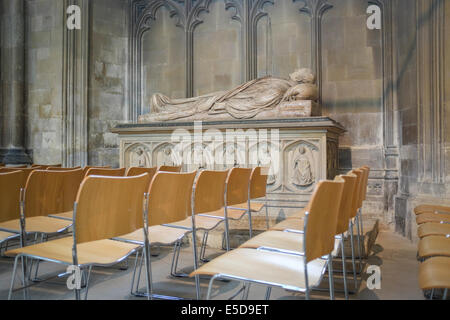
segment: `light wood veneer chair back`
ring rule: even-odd
[[[45,170],[52,171],[68,171],[80,169],[82,168],[79,166],[76,167],[65,168],[61,167],[49,167]]]
[[[266,196],[267,184],[268,175],[267,174],[268,168],[256,167],[253,171],[251,175],[250,184],[250,199],[255,199],[262,198]]]
[[[158,171],[166,172],[170,172],[179,173],[181,172],[182,168],[181,166],[160,166],[158,169]]]
[[[90,176],[96,175],[97,176],[106,176],[121,177],[125,176],[125,173],[126,169],[124,168],[115,169],[103,168],[90,168],[86,173],[85,177]]]
[[[366,166],[363,167],[359,169],[364,171],[364,183],[363,187],[364,187],[362,191],[363,195],[362,196],[362,201],[366,200],[367,192],[368,181],[370,173],[370,168]]]
[[[108,166],[85,166],[83,169],[83,177],[86,177],[86,173],[87,173],[89,169],[95,168],[102,169],[109,169],[112,167]]]
[[[14,171],[16,172],[0,173],[0,223],[11,220],[15,220],[20,218],[20,189],[23,188],[23,179],[24,173],[21,171]]]
[[[225,185],[227,177],[228,177],[229,171],[211,171],[205,170],[200,173],[197,179],[195,187],[194,204],[194,210],[195,214],[207,213],[219,210],[225,206]]]
[[[361,194],[362,182],[363,177],[363,173],[362,171],[358,169],[354,169],[349,173],[357,176],[357,180],[355,184],[355,191],[354,195],[352,213],[350,219],[355,218],[357,214],[359,206]]]
[[[184,220],[190,216],[192,212],[192,208],[191,206],[193,183],[197,172],[187,173],[158,172],[154,177],[150,185],[149,191],[148,212],[148,227],[157,225],[168,224]]]
[[[79,189],[82,179],[82,169],[68,171],[49,171],[37,170],[31,173],[26,184],[24,196],[25,212],[26,217],[46,216],[63,212],[71,211]]]
[[[339,212],[336,235],[341,234],[347,231],[348,227],[349,219],[351,218],[352,212],[354,205],[354,199],[356,187],[357,177],[358,176],[351,174],[347,175],[338,176],[345,181],[341,203],[340,207]]]
[[[14,172],[19,170],[22,172],[23,172],[21,188],[25,188],[26,183],[30,174],[37,169],[31,168],[19,168],[21,169],[13,168],[6,167],[4,168],[0,168],[0,173],[7,173]]]
[[[339,178],[335,181],[323,181],[319,182],[309,204],[309,210],[307,216],[305,235],[305,249],[306,261],[308,262],[329,254],[333,251],[335,242],[335,236],[338,216],[344,185],[344,180]]]
[[[229,173],[227,180],[227,188],[226,186],[227,198],[226,196],[227,201],[226,205],[231,206],[244,203],[248,201],[249,193],[249,188],[250,178],[252,173],[252,169],[242,168],[232,168]]]
[[[144,174],[136,177],[113,177],[91,176],[84,179],[81,185],[76,199],[75,220],[75,242],[78,244],[93,241],[113,238],[133,232],[143,227],[144,194],[149,178],[148,174]]]

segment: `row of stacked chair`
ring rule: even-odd
[[[35,249],[40,250],[39,245],[47,247],[49,237],[58,235],[68,230],[76,219],[76,210],[68,211],[77,206],[77,199],[82,191],[83,185],[94,175],[98,180],[100,174],[108,176],[108,179],[116,179],[120,183],[131,178],[114,178],[114,176],[123,176],[123,169],[89,168],[80,188],[80,182],[83,176],[83,169],[67,168],[65,170],[37,170],[0,173],[0,178],[3,187],[0,194],[7,196],[9,190],[10,194],[18,195],[20,188],[24,190],[20,196],[10,198],[9,203],[17,207],[5,209],[0,221],[0,228],[6,231],[8,236],[2,237],[5,242],[20,236],[22,248],[17,251],[8,251],[6,255],[15,255],[22,258],[26,255],[34,260],[55,260],[37,255]],[[234,169],[228,177],[227,172],[220,172],[221,175],[228,178],[228,193],[227,202],[237,207],[227,210],[231,220],[241,218],[247,211],[245,206],[248,199],[249,178],[252,173],[251,169]],[[192,214],[187,207],[179,213],[176,206],[171,214],[185,218],[176,220],[182,224],[171,228],[161,226],[162,222],[149,229],[153,244],[168,244],[175,243],[180,247],[180,241],[193,227],[189,227],[189,221],[183,221]],[[208,211],[208,216],[198,218],[197,223],[199,228],[209,231],[221,222],[228,221],[220,211],[223,205]],[[121,200],[128,204],[125,198],[131,192],[139,194],[139,189],[126,189],[121,197],[104,203],[105,208],[97,208],[96,212],[101,212],[104,216],[103,224],[110,224],[109,208],[113,203],[120,208],[126,209],[116,201]],[[142,198],[147,193],[152,177],[157,175],[158,168],[129,168],[126,173],[127,176],[143,174],[148,178],[144,189],[141,193]],[[152,187],[163,192],[166,199],[162,199],[158,203],[169,202],[174,204],[183,199],[172,193],[178,188],[184,184],[175,182],[164,187]],[[139,243],[141,249],[144,243],[142,230],[138,231],[120,239],[134,243]],[[204,183],[203,192],[203,198],[197,201],[200,206],[202,201],[211,202],[210,185]],[[36,243],[38,235],[42,235],[40,244],[32,246],[26,246],[27,239],[34,234]],[[159,172],[179,172],[181,167],[160,167]],[[110,196],[105,185],[105,191],[101,187],[94,191],[98,200],[98,193],[104,193],[105,198]],[[151,218],[157,221],[165,221],[165,216],[158,218],[153,214]],[[22,211],[19,218],[17,205],[21,203]],[[189,191],[192,186],[184,186],[183,192]],[[227,224],[227,244],[229,248],[229,233]],[[252,189],[252,195],[259,194],[257,189]],[[27,175],[27,181],[24,187],[23,175]],[[197,192],[203,189],[197,184]],[[258,188],[265,191],[265,180],[263,180],[264,188]],[[154,190],[151,199],[156,199]],[[223,196],[215,198],[225,201]],[[202,248],[206,245],[206,239],[204,239]],[[122,215],[131,210],[123,210]],[[183,175],[174,175],[173,177],[183,177]],[[262,208],[259,204],[252,207]],[[75,207],[70,205],[75,201]],[[72,228],[76,229],[76,222]],[[204,178],[208,173],[203,173]],[[190,203],[190,191],[189,196],[188,202]],[[117,236],[124,235],[120,232]],[[63,242],[69,239],[64,238]]]
[[[197,299],[201,298],[199,282],[199,274],[211,274],[208,266],[217,265],[217,259],[199,268],[199,260],[204,260],[208,232],[224,221],[226,249],[229,253],[218,259],[228,259],[227,255],[238,254],[242,248],[230,252],[229,220],[240,219],[247,214],[249,218],[249,233],[252,238],[252,212],[260,211],[265,205],[251,200],[266,198],[267,173],[261,168],[250,169],[234,168],[228,171],[206,171],[179,174],[180,168],[158,168],[129,168],[125,176],[107,168],[89,168],[90,174],[83,174],[81,168],[62,168],[63,170],[35,170],[29,173],[25,187],[21,186],[24,172],[0,172],[0,188],[3,181],[10,179],[6,184],[16,181],[15,190],[23,189],[19,198],[20,216],[16,207],[10,210],[10,217],[2,212],[0,219],[0,228],[15,237],[20,237],[21,247],[4,253],[15,258],[9,298],[12,294],[18,263],[22,262],[22,286],[26,288],[31,275],[34,261],[47,261],[78,265],[87,275],[84,279],[89,279],[92,266],[108,266],[121,262],[132,254],[137,254],[131,287],[132,294],[159,298],[164,297],[153,293],[150,255],[151,247],[157,245],[175,245],[171,274],[177,276],[184,276],[176,271],[181,241],[188,233],[192,233],[193,246],[194,273]],[[299,240],[298,246],[304,245],[304,255],[312,265],[328,266],[332,281],[331,252],[336,256],[339,243],[343,244],[347,225],[350,230],[354,279],[356,288],[356,270],[353,243],[353,226],[357,225],[359,241],[362,232],[361,207],[365,197],[369,168],[363,168],[331,181],[324,181],[319,184],[306,210],[272,229],[282,228],[284,234],[294,237],[285,243],[289,249],[294,240]],[[327,243],[332,233],[333,243],[328,263],[316,262],[316,255],[326,249],[322,244]],[[272,241],[270,232],[267,240],[260,236],[251,239],[247,245],[259,248],[252,253],[263,251],[257,241]],[[144,263],[145,264],[146,292],[139,292],[139,282]],[[196,230],[205,231],[199,257],[196,238]],[[292,254],[292,250],[281,249],[277,253],[288,259],[298,258],[298,253]],[[72,236],[49,241],[49,237],[66,232],[71,226],[73,230]],[[359,260],[363,257],[364,246],[358,242]],[[31,234],[35,236],[34,245],[26,245]],[[81,290],[76,288],[75,293],[77,299],[81,298]],[[345,256],[342,250],[344,274],[345,276]],[[295,238],[300,235],[306,235],[306,240]],[[334,297],[331,280],[329,293]],[[24,297],[28,297],[28,288],[24,289]],[[268,228],[268,214],[266,205],[266,216]],[[36,263],[35,272],[37,278],[38,271]],[[85,295],[87,299],[88,280]],[[297,225],[304,226],[296,230]],[[308,296],[309,288],[308,284],[306,290]],[[41,234],[41,242],[37,241]]]
[[[442,297],[445,301],[448,296],[448,290],[450,287],[450,206],[428,205],[418,205],[414,210],[418,227],[418,235],[420,239],[418,246],[418,258],[421,262],[419,268],[419,284],[422,290],[431,291],[429,296],[432,300],[436,295],[435,291],[439,290],[442,291]]]
[[[208,288],[207,299],[211,298],[212,283],[217,279],[224,279],[244,282],[242,299],[248,298],[251,283],[263,284],[268,286],[265,298],[270,299],[271,289],[275,287],[301,292],[309,299],[311,290],[318,287],[321,282],[326,269],[328,269],[330,298],[334,300],[333,257],[338,257],[339,247],[341,248],[345,298],[348,299],[348,289],[346,275],[346,260],[344,246],[345,233],[349,231],[351,236],[352,262],[355,284],[355,292],[357,287],[355,255],[353,244],[353,226],[355,222],[362,225],[361,216],[361,207],[366,196],[367,182],[370,168],[364,167],[358,170],[354,170],[346,175],[339,176],[333,181],[320,181],[307,207],[296,216],[276,225],[269,230],[244,243],[237,249],[229,252],[204,265],[193,272],[191,276],[207,275],[212,277]],[[361,250],[358,258],[362,257]]]

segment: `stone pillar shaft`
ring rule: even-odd
[[[2,92],[1,97],[2,112],[1,129],[0,161],[12,164],[21,163],[28,163],[31,159],[25,154],[24,143],[24,123],[25,117],[24,102],[25,70],[25,33],[24,0],[0,0],[1,24],[1,88]]]

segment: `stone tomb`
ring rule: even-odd
[[[119,135],[120,149],[120,165],[127,168],[132,166],[151,167],[166,165],[181,165],[184,172],[202,169],[225,170],[234,166],[245,167],[263,166],[269,168],[267,193],[270,221],[271,225],[305,206],[311,195],[317,182],[324,179],[334,179],[338,169],[339,136],[346,131],[340,124],[327,117],[311,117],[306,118],[221,121],[187,122],[169,122],[137,124],[121,124],[111,131]],[[265,210],[253,218],[254,229],[265,230]],[[231,229],[248,229],[248,221],[245,216],[240,222],[230,224]]]

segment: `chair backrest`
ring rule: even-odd
[[[19,169],[15,167],[14,168],[6,167],[4,168],[0,168],[0,173],[7,173],[14,172],[19,170],[22,172],[23,172],[21,188],[25,188],[26,183],[30,174],[37,169],[31,168],[19,168]]]
[[[173,172],[177,173],[181,172],[182,168],[181,166],[160,166],[158,169],[158,171],[167,172]]]
[[[141,175],[145,173],[148,173],[151,181],[154,175],[155,175],[157,171],[157,167],[150,168],[136,167],[129,167],[126,172],[126,176],[130,177],[131,176],[136,176]]]
[[[360,169],[355,169],[350,172],[350,173],[357,176],[357,181],[356,183],[354,196],[353,203],[352,213],[350,218],[352,218],[356,217],[360,202],[360,198],[362,193],[361,190],[363,182],[363,173]]]
[[[352,174],[347,175],[343,175],[339,176],[339,179],[343,179],[345,181],[343,191],[341,203],[338,217],[336,235],[344,233],[348,230],[348,223],[351,216],[354,204],[355,188],[357,180],[357,176]]]
[[[171,223],[184,220],[192,214],[191,204],[193,184],[197,172],[187,173],[158,172],[154,177],[150,185],[149,191],[148,218],[148,225],[151,226]]]
[[[83,169],[83,177],[85,177],[88,170],[92,168],[107,169],[112,167],[110,166],[85,166]]]
[[[121,177],[125,176],[125,173],[126,169],[124,168],[115,169],[99,168],[90,168],[86,173],[85,177],[94,175],[99,176],[108,176]]]
[[[194,213],[197,214],[206,213],[218,210],[225,206],[225,192],[226,180],[228,176],[229,171],[213,171],[203,170],[199,175],[197,179],[195,184],[194,203]]]
[[[359,197],[358,208],[360,208],[362,207],[365,195],[365,190],[367,190],[368,177],[368,173],[366,169],[364,168],[360,168],[358,169],[361,173],[361,181],[360,186]]]
[[[21,171],[13,171],[15,172],[0,173],[0,222],[3,222],[11,220],[15,220],[20,218],[20,189],[24,187],[23,184],[24,176],[25,174]]]
[[[31,173],[26,184],[24,197],[25,209],[25,217],[47,216],[53,214],[70,211],[73,209],[73,204],[76,198],[82,179],[82,169],[68,171],[54,171],[36,170]]]
[[[157,167],[151,168],[133,167],[129,167],[125,175],[126,176],[130,177],[131,176],[137,176],[146,173],[149,175],[149,183],[150,185],[150,183],[157,172]],[[150,189],[148,184],[146,187],[146,190]]]
[[[261,198],[266,196],[267,186],[268,173],[268,169],[266,168],[258,167],[254,169],[253,169],[250,180],[250,199],[256,199]]]
[[[89,176],[83,180],[76,198],[75,230],[74,235],[77,244],[93,241],[107,239],[124,235],[135,231],[143,227],[144,198],[145,188],[148,183],[148,174],[144,174],[136,177],[117,177]]]
[[[344,185],[344,179],[338,179],[334,181],[322,181],[318,183],[308,206],[307,219],[305,227],[305,254],[307,262],[317,259],[332,252],[334,248],[334,239],[336,231],[337,221]]]
[[[227,180],[226,190],[227,196],[227,201],[226,205],[230,206],[247,202],[249,195],[249,191],[250,177],[252,173],[252,169],[242,168],[232,168],[229,173]]]
[[[370,168],[367,166],[362,166],[364,167],[360,168],[361,170],[365,171],[365,186],[363,190],[362,201],[366,200],[367,192],[368,181],[370,173]]]
[[[52,171],[68,171],[80,169],[82,168],[79,166],[76,167],[65,168],[61,167],[49,167],[45,170]]]

